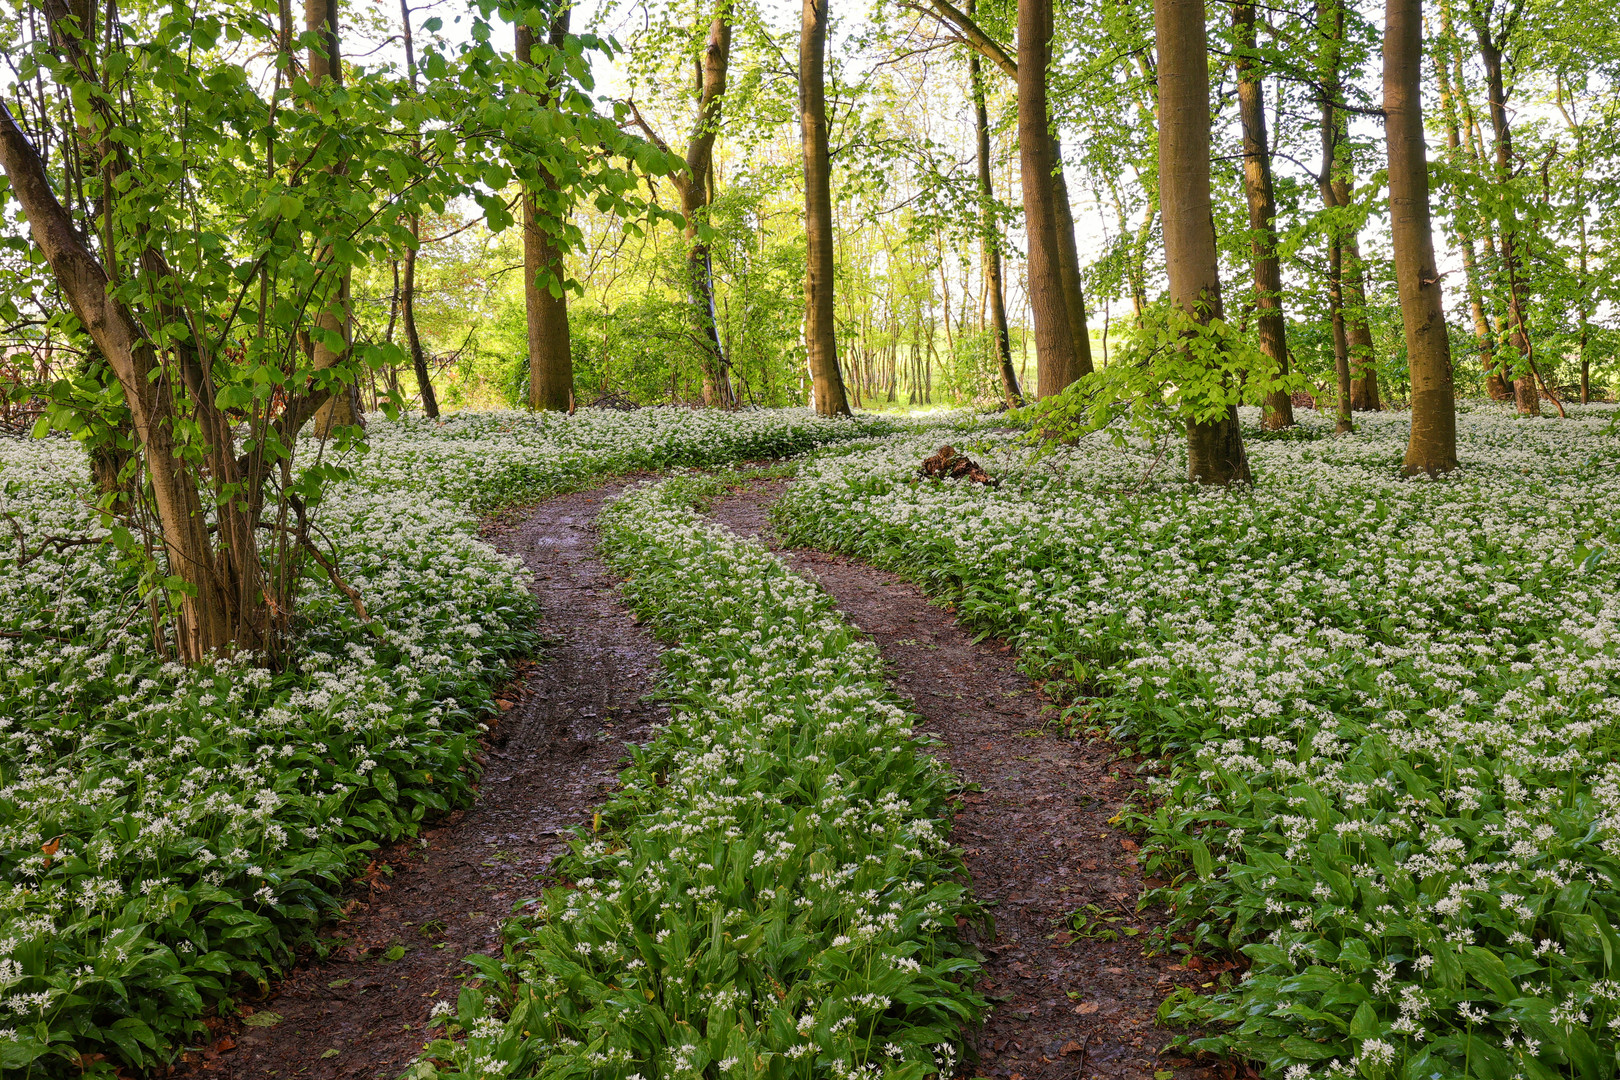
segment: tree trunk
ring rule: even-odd
[[[1288,352],[1276,236],[1273,225],[1276,214],[1261,76],[1253,56],[1257,48],[1255,9],[1251,0],[1239,0],[1233,7],[1234,34],[1238,48],[1235,64],[1244,153],[1244,188],[1248,208],[1258,333],[1260,350],[1271,360],[1280,376],[1288,373]],[[1269,430],[1287,427],[1294,423],[1291,394],[1283,389],[1266,394],[1262,425]]]
[[[1343,242],[1343,275],[1345,295],[1349,310],[1346,326],[1352,369],[1351,407],[1358,411],[1376,411],[1382,408],[1377,378],[1375,351],[1366,303],[1365,264],[1361,254],[1358,234],[1352,233]],[[1339,205],[1348,205],[1350,195],[1346,189]]]
[[[1078,377],[1077,346],[1064,274],[1059,203],[1054,176],[1057,171],[1047,98],[1047,74],[1052,26],[1051,0],[1017,0],[1017,99],[1021,176],[1028,251],[1027,272],[1037,357],[1037,396],[1046,397],[1063,389]]]
[[[1071,381],[1092,373],[1094,369],[1071,204],[1067,187],[1060,140],[1054,131],[1052,138],[1052,159],[1055,172],[1052,181],[1057,230],[1058,252],[1064,296],[1074,350]]]
[[[1493,131],[1497,194],[1502,206],[1499,231],[1501,267],[1506,280],[1508,343],[1517,355],[1513,384],[1518,411],[1524,415],[1540,415],[1540,397],[1531,368],[1531,349],[1526,320],[1525,282],[1523,278],[1521,245],[1511,200],[1513,150],[1510,124],[1506,108],[1506,94],[1500,45],[1491,36],[1488,14],[1471,5],[1470,12],[1485,73],[1489,115]]]
[[[1422,0],[1386,0],[1386,26],[1383,53],[1384,111],[1388,149],[1391,231],[1398,289],[1412,385],[1411,433],[1402,471],[1407,475],[1447,473],[1457,467],[1454,395],[1449,340],[1431,230],[1427,164],[1421,96]]]
[[[432,419],[439,418],[440,412],[426,358],[419,336],[414,310],[417,249],[413,244],[405,253],[400,302],[404,333],[425,415]],[[420,219],[414,215],[411,219],[412,241],[420,240]]]
[[[1503,401],[1511,398],[1511,391],[1497,367],[1492,333],[1484,303],[1473,233],[1465,199],[1453,184],[1452,193],[1452,214],[1463,265],[1465,285],[1480,363],[1485,374],[1487,395],[1493,400]],[[1455,94],[1463,88],[1460,51],[1456,50],[1448,4],[1441,3],[1441,39],[1437,46],[1434,59],[1440,94],[1439,98],[1447,135],[1448,156],[1454,169],[1461,168],[1462,142]],[[1455,64],[1457,81],[1454,88],[1452,77],[1452,65]]]
[[[807,253],[805,338],[816,411],[821,416],[848,416],[850,412],[837,356],[834,299],[835,252],[833,239],[829,148],[825,101],[825,51],[828,28],[828,0],[803,0],[800,48],[800,103],[802,148],[805,178]]]
[[[414,308],[415,294],[415,271],[421,232],[419,215],[411,215],[410,228],[413,242],[407,250],[405,256],[404,280],[399,299],[407,344],[425,415],[431,419],[437,419],[440,414],[435,391],[416,325]],[[417,88],[413,29],[409,0],[400,0],[403,38],[410,83],[413,95]],[[397,375],[390,369],[390,382],[397,382]],[[419,156],[421,147],[417,143],[412,147]]]
[[[311,335],[314,367],[320,371],[347,362],[352,338],[352,318],[350,296],[351,269],[345,265],[339,270],[335,296],[330,297],[315,317],[316,332]],[[312,87],[327,83],[339,88],[343,83],[338,16],[338,0],[305,0],[305,30],[314,37],[308,52],[306,75]],[[363,425],[364,421],[358,398],[358,383],[351,379],[335,389],[331,397],[314,418],[315,431],[326,437],[338,426]],[[333,172],[343,172],[347,165],[341,159],[327,167]],[[332,252],[327,250],[323,260],[330,266]]]
[[[1175,305],[1198,322],[1207,323],[1221,317],[1221,299],[1210,187],[1210,126],[1208,58],[1203,0],[1155,0],[1154,13],[1158,60],[1160,120],[1159,133],[1159,190],[1170,298]],[[1234,406],[1228,406],[1226,417],[1205,421],[1188,420],[1189,476],[1199,483],[1223,486],[1253,482]]]
[[[1590,399],[1590,359],[1588,352],[1592,312],[1589,258],[1589,238],[1585,184],[1587,163],[1585,131],[1577,121],[1573,97],[1566,109],[1564,83],[1561,76],[1556,76],[1557,105],[1574,140],[1574,189],[1571,200],[1576,214],[1578,245],[1578,272],[1576,287],[1579,332],[1578,336],[1579,396],[1581,405],[1588,404]]]
[[[545,206],[541,206],[541,193],[531,188],[523,193],[524,278],[530,384],[528,402],[530,409],[560,412],[569,412],[574,408],[573,370],[565,284],[567,279],[561,246],[551,226],[560,226],[563,211],[560,195],[548,173],[543,194]],[[515,31],[515,51],[518,62],[533,63],[534,30],[520,25]],[[570,7],[560,5],[550,27],[550,43],[561,49],[568,35]]]
[[[1318,67],[1322,85],[1321,114],[1322,172],[1317,181],[1324,206],[1331,210],[1350,206],[1352,162],[1349,157],[1345,119],[1335,103],[1342,100],[1341,67],[1344,38],[1344,10],[1342,0],[1319,0],[1317,15],[1323,38]],[[1362,261],[1356,231],[1335,228],[1339,257],[1331,288],[1338,291],[1351,372],[1350,408],[1377,409],[1379,404],[1373,341],[1367,316]]]
[[[1024,403],[1011,358],[1010,340],[1006,312],[999,230],[996,224],[991,169],[991,150],[984,85],[978,52],[968,49],[969,76],[974,108],[978,188],[981,229],[981,261],[993,339],[993,348],[999,371],[1003,395],[1009,408],[1017,408]],[[968,0],[968,14],[974,15],[974,0]]]
[[[194,664],[235,648],[258,649],[268,647],[275,622],[269,609],[254,527],[259,507],[258,480],[238,470],[229,422],[216,410],[206,360],[187,350],[178,350],[173,364],[158,356],[131,311],[111,295],[111,280],[81,239],[68,213],[52,191],[43,162],[0,101],[0,165],[29,224],[31,235],[74,313],[119,380],[144,456],[169,573],[186,584],[175,622],[176,644],[182,661]],[[201,495],[202,479],[181,453],[175,429],[183,423],[201,430],[206,467],[218,498],[213,536]],[[325,398],[324,394],[300,400],[286,415],[290,436]],[[141,271],[166,276],[173,274],[154,252]],[[175,399],[177,373],[191,399],[185,409]],[[247,493],[222,497],[239,484]]]
[[[1348,338],[1346,330],[1342,289],[1343,275],[1343,251],[1340,238],[1336,235],[1329,238],[1329,301],[1336,385],[1336,434],[1345,434],[1354,432],[1352,412],[1352,379]]]
[[[708,243],[700,238],[700,224],[705,224],[714,195],[712,184],[713,148],[719,129],[726,87],[732,32],[729,3],[724,2],[712,21],[701,61],[697,115],[685,156],[688,171],[677,186],[681,196],[688,244],[686,262],[694,320],[706,355],[703,360],[703,394],[706,405],[730,408],[737,404],[728,372],[729,366],[720,338],[715,308],[712,256]]]

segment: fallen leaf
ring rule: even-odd
[[[61,837],[57,837],[52,839],[40,847],[45,856],[44,864],[44,868],[48,870],[53,860],[59,849]]]
[[[1061,1047],[1061,1053],[1065,1055],[1080,1053],[1085,1049],[1078,1041],[1070,1040]]]
[[[505,699],[496,699],[495,703],[502,713],[507,712],[515,706],[515,702]]]
[[[1127,851],[1137,851],[1139,846],[1135,841],[1128,839],[1122,839],[1121,844],[1122,848]]]
[[[1095,1002],[1083,1002],[1074,1009],[1075,1014],[1088,1015],[1096,1013],[1100,1006]]]

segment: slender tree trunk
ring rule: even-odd
[[[1023,405],[1022,395],[1011,359],[1010,339],[1006,313],[999,230],[996,223],[991,168],[991,148],[983,79],[978,52],[968,49],[969,76],[974,108],[978,187],[981,231],[980,242],[982,271],[992,330],[994,354],[998,365],[1003,395],[1009,409]],[[968,0],[968,15],[974,15],[974,0]]]
[[[1322,44],[1318,67],[1323,89],[1321,100],[1321,131],[1323,166],[1317,182],[1324,206],[1330,210],[1348,208],[1351,200],[1353,162],[1350,158],[1345,117],[1334,104],[1342,99],[1341,68],[1344,39],[1344,0],[1319,0],[1317,12]],[[1356,231],[1336,228],[1340,259],[1333,287],[1338,289],[1351,370],[1350,407],[1360,409],[1378,409],[1379,402],[1373,341],[1367,314],[1362,260]]]
[[[343,84],[337,0],[305,0],[305,30],[314,37],[308,53],[306,72],[309,84],[318,86],[325,82],[337,87]],[[345,265],[338,273],[336,293],[318,313],[315,320],[317,332],[312,335],[314,367],[319,370],[336,366],[348,360],[352,333],[350,291],[351,269]],[[322,435],[329,435],[335,427],[364,423],[358,400],[358,384],[351,381],[334,394],[315,416],[315,430]],[[344,172],[347,164],[340,160],[328,167],[334,172]],[[333,253],[328,249],[324,258],[329,262]]]
[[[837,355],[834,298],[835,250],[833,241],[829,146],[825,99],[825,52],[828,29],[828,0],[803,0],[800,48],[800,102],[802,147],[805,177],[807,254],[805,338],[817,414],[824,416],[850,415]]]
[[[729,0],[724,0],[712,21],[700,65],[697,114],[685,156],[689,170],[679,185],[688,246],[686,263],[694,318],[706,353],[703,363],[703,394],[706,405],[730,408],[737,404],[730,378],[728,361],[719,334],[715,303],[712,254],[708,243],[700,237],[700,226],[706,223],[713,200],[713,148],[721,122],[732,36]]]
[[[419,337],[415,316],[415,272],[421,233],[420,216],[414,214],[409,218],[412,242],[405,254],[404,279],[399,298],[407,344],[425,415],[431,419],[437,419],[440,413],[428,366]],[[418,90],[414,49],[414,29],[408,0],[400,0],[404,49],[412,92]],[[390,383],[397,383],[397,375],[390,369]],[[420,155],[420,143],[412,148]]]
[[[1386,25],[1383,54],[1384,109],[1388,149],[1391,228],[1397,282],[1412,384],[1411,433],[1402,471],[1408,475],[1445,473],[1457,468],[1454,395],[1448,332],[1444,317],[1440,279],[1433,248],[1425,138],[1421,96],[1422,0],[1386,0]]]
[[[419,335],[414,308],[416,292],[415,278],[416,274],[417,248],[413,244],[405,253],[400,305],[404,333],[425,415],[431,419],[439,418],[440,412],[427,361]],[[414,215],[411,220],[412,241],[420,241],[420,219]]]
[[[1579,395],[1581,405],[1590,402],[1590,358],[1588,354],[1591,314],[1591,282],[1589,274],[1589,238],[1585,183],[1587,163],[1585,131],[1577,120],[1573,97],[1566,108],[1564,82],[1562,76],[1556,76],[1557,105],[1574,140],[1574,189],[1572,201],[1575,208],[1578,236],[1578,274],[1576,282],[1577,310],[1579,323],[1578,356],[1580,386]]]
[[[1079,375],[1071,307],[1064,279],[1060,210],[1054,177],[1057,170],[1047,97],[1047,71],[1052,33],[1051,0],[1019,0],[1017,7],[1017,99],[1021,173],[1028,251],[1028,288],[1034,325],[1037,365],[1037,396],[1045,397],[1062,390]]]
[[[1366,300],[1365,265],[1361,252],[1358,235],[1353,233],[1345,238],[1343,243],[1344,265],[1344,288],[1350,316],[1347,322],[1347,334],[1352,362],[1353,379],[1351,397],[1352,408],[1361,411],[1376,411],[1382,408],[1377,378],[1375,351]],[[1349,196],[1346,190],[1340,205],[1348,205]]]
[[[1348,338],[1346,330],[1342,289],[1343,273],[1343,252],[1340,238],[1336,235],[1329,238],[1329,301],[1336,385],[1336,433],[1343,434],[1354,432],[1352,412],[1352,379]]]
[[[1154,10],[1158,63],[1160,119],[1159,134],[1159,189],[1170,298],[1184,313],[1205,324],[1221,317],[1221,300],[1210,186],[1210,128],[1208,54],[1203,0],[1155,0]],[[1189,475],[1196,482],[1221,486],[1253,482],[1234,406],[1229,406],[1225,417],[1208,421],[1188,421]]]
[[[1250,0],[1239,0],[1233,7],[1234,34],[1238,48],[1235,65],[1244,151],[1244,188],[1248,207],[1258,335],[1261,352],[1271,360],[1280,376],[1288,373],[1288,352],[1276,236],[1273,225],[1276,212],[1261,77],[1253,55],[1257,48],[1255,8]],[[1273,430],[1294,424],[1291,394],[1285,390],[1274,390],[1264,397],[1263,426]]]
[[[1480,363],[1485,374],[1487,395],[1494,400],[1506,400],[1511,397],[1511,392],[1497,367],[1492,332],[1485,309],[1473,233],[1465,199],[1454,184],[1451,190],[1453,222],[1463,264],[1465,285]],[[1434,60],[1440,94],[1439,98],[1447,136],[1448,156],[1454,169],[1460,169],[1462,162],[1463,148],[1455,92],[1462,89],[1460,53],[1456,52],[1448,4],[1441,3],[1441,39],[1437,45]],[[1451,70],[1455,59],[1458,81],[1454,91]]]
[[[548,176],[543,190],[527,189],[522,196],[524,256],[524,277],[530,383],[528,401],[530,409],[566,412],[574,407],[573,368],[565,283],[567,278],[558,232],[564,212],[559,192]],[[515,29],[516,59],[523,63],[533,63],[534,30],[520,25]],[[550,27],[550,43],[560,49],[567,39],[570,7],[561,4]]]
[[[1506,279],[1505,295],[1507,306],[1508,343],[1517,355],[1513,382],[1518,411],[1525,415],[1540,415],[1540,396],[1531,367],[1531,350],[1526,319],[1526,301],[1520,238],[1511,197],[1513,151],[1500,46],[1491,36],[1488,12],[1471,5],[1470,12],[1485,73],[1489,115],[1493,131],[1496,173],[1495,180],[1501,205],[1499,234],[1501,266]]]
[[[0,165],[29,224],[30,233],[74,313],[119,380],[143,452],[169,573],[186,584],[174,627],[180,659],[193,664],[236,648],[267,648],[276,623],[268,607],[254,527],[259,507],[259,481],[239,471],[229,423],[215,407],[207,360],[188,348],[178,348],[172,364],[159,357],[131,310],[113,296],[107,272],[83,242],[69,214],[52,189],[42,160],[0,101]],[[204,482],[182,453],[176,430],[182,424],[201,432],[208,476],[218,502],[212,534],[201,495]],[[325,393],[295,401],[286,415],[289,436],[325,401]],[[140,266],[141,272],[163,278],[173,274],[154,251]],[[174,395],[177,383],[184,386],[191,400],[183,408]],[[247,492],[224,497],[237,484]]]

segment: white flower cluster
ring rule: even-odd
[[[578,845],[568,869],[577,887],[551,891],[538,914],[521,917],[508,930],[510,966],[498,975],[514,1002],[499,1037],[478,1034],[498,1002],[467,994],[458,1020],[465,1038],[434,1043],[413,1076],[435,1076],[435,1057],[462,1071],[493,1054],[511,1077],[582,1073],[602,1064],[648,1077],[917,1074],[936,1071],[937,1050],[980,1005],[970,989],[972,962],[956,954],[950,931],[972,910],[944,835],[947,776],[913,736],[910,717],[892,702],[875,648],[835,615],[827,598],[758,545],[704,522],[685,502],[706,480],[634,488],[603,514],[604,548],[632,603],[666,639],[681,642],[664,655],[675,714],[621,775],[622,790],[601,812],[602,834]]]
[[[878,430],[872,423],[836,424],[798,409],[713,416],[680,409],[608,414],[586,410],[574,417],[511,413],[370,424],[371,452],[346,462],[352,473],[317,509],[316,524],[376,622],[364,626],[323,575],[307,581],[286,671],[271,672],[249,656],[188,670],[158,655],[137,573],[109,546],[44,546],[46,537],[102,536],[106,531],[88,504],[89,478],[84,452],[70,440],[0,441],[0,958],[21,967],[21,977],[0,988],[0,1016],[24,1011],[52,1032],[72,1032],[78,1048],[143,1068],[166,1062],[190,1033],[201,1008],[282,965],[370,843],[412,832],[422,818],[469,799],[478,722],[506,658],[531,645],[533,602],[521,564],[477,540],[477,508],[547,495],[603,473],[789,452]],[[0,1036],[0,1059],[19,1068],[51,1051],[32,1026]],[[23,566],[13,522],[31,558]]]
[[[1249,445],[1258,482],[1250,491],[1197,490],[1168,469],[1150,476],[1151,452],[1085,443],[1037,458],[1011,437],[987,438],[969,449],[1001,477],[1000,487],[916,480],[916,462],[939,440],[916,435],[853,454],[826,453],[787,494],[778,525],[789,540],[876,558],[953,597],[962,615],[1015,639],[1028,666],[1096,688],[1067,714],[1084,727],[1109,723],[1166,762],[1155,784],[1148,857],[1167,876],[1186,866],[1175,907],[1206,944],[1242,947],[1253,967],[1231,996],[1182,1005],[1181,1017],[1229,1024],[1196,1045],[1269,1062],[1288,1076],[1461,1074],[1537,1076],[1597,1070],[1616,1056],[1617,1008],[1610,989],[1620,949],[1620,459],[1617,410],[1600,406],[1573,410],[1568,421],[1525,421],[1489,407],[1459,417],[1460,472],[1439,482],[1397,476],[1407,421],[1398,415],[1358,417],[1358,435],[1333,439],[1322,426]]]

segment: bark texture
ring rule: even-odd
[[[1412,424],[1403,470],[1407,474],[1442,474],[1456,468],[1455,406],[1448,332],[1444,318],[1441,286],[1433,249],[1421,91],[1422,24],[1421,0],[1386,0],[1386,27],[1383,53],[1384,109],[1388,148],[1391,227],[1397,282],[1412,383]]]
[[[1009,331],[1006,312],[999,229],[995,218],[991,168],[991,147],[983,78],[978,51],[969,48],[967,57],[975,120],[978,195],[981,209],[981,262],[992,335],[992,345],[998,367],[1003,397],[1010,409],[1023,405],[1023,398],[1011,357]],[[974,15],[974,0],[969,0],[968,16]]]
[[[267,604],[254,528],[260,505],[262,474],[236,460],[229,421],[216,408],[207,359],[189,348],[179,349],[169,363],[155,352],[135,313],[110,294],[112,281],[81,238],[70,216],[52,190],[43,161],[0,102],[0,164],[27,219],[31,234],[67,301],[121,384],[151,484],[154,508],[169,572],[190,586],[175,615],[175,645],[182,660],[194,663],[237,648],[265,648],[277,626]],[[242,496],[221,501],[211,533],[200,475],[180,454],[174,429],[181,421],[198,425],[205,439],[205,466],[216,494],[229,485],[241,485]],[[289,440],[328,397],[319,392],[292,397],[277,426]],[[141,273],[170,277],[172,272],[154,250],[138,265]],[[183,408],[175,395],[182,388],[189,398]]]
[[[1461,253],[1466,291],[1479,361],[1485,374],[1487,395],[1492,399],[1500,401],[1512,398],[1512,391],[1498,369],[1490,323],[1485,309],[1472,221],[1461,195],[1454,190],[1452,200],[1453,229]],[[1461,89],[1461,55],[1456,49],[1448,4],[1441,3],[1441,37],[1434,56],[1434,62],[1440,94],[1439,99],[1446,131],[1448,154],[1455,166],[1460,164],[1464,152],[1455,90]],[[1453,84],[1453,65],[1457,75]]]
[[[1317,182],[1324,207],[1330,210],[1350,210],[1354,164],[1348,148],[1346,116],[1334,103],[1343,100],[1342,59],[1344,44],[1344,0],[1319,0],[1317,14],[1321,44],[1317,74],[1324,90],[1320,98],[1322,170]],[[1329,288],[1337,291],[1350,369],[1347,408],[1366,410],[1380,408],[1372,334],[1366,310],[1364,274],[1357,230],[1338,224],[1330,244],[1336,243],[1339,251]]]
[[[1202,323],[1222,317],[1217,253],[1210,194],[1210,126],[1208,57],[1203,0],[1155,0],[1154,13],[1158,60],[1160,122],[1159,135],[1159,191],[1170,298],[1174,304]],[[1234,406],[1229,406],[1226,417],[1204,422],[1188,421],[1189,476],[1199,483],[1218,485],[1253,482]]]
[[[708,406],[732,407],[736,401],[716,316],[711,252],[708,243],[700,238],[699,225],[706,222],[713,199],[713,149],[720,125],[727,78],[732,32],[729,2],[725,0],[712,21],[702,57],[697,114],[685,156],[688,172],[677,181],[686,225],[687,251],[686,263],[694,318],[703,351],[703,397]]]
[[[1478,43],[1485,76],[1489,115],[1494,143],[1495,180],[1503,206],[1499,216],[1500,262],[1506,286],[1508,345],[1515,354],[1513,388],[1518,410],[1523,415],[1540,415],[1540,397],[1532,368],[1533,358],[1526,320],[1526,284],[1523,277],[1522,242],[1510,202],[1513,155],[1511,127],[1507,111],[1507,100],[1501,45],[1492,37],[1488,9],[1478,7],[1478,0],[1470,5],[1470,16]]]
[[[837,355],[834,298],[835,247],[833,237],[830,180],[830,159],[825,100],[825,53],[828,24],[827,0],[803,0],[800,47],[800,105],[802,150],[805,176],[807,249],[805,338],[816,412],[824,417],[851,414]]]
[[[565,283],[567,279],[562,250],[555,233],[559,222],[554,211],[561,204],[555,187],[549,181],[542,201],[534,189],[525,190],[522,200],[524,255],[524,277],[530,386],[528,401],[531,410],[571,411],[574,405],[573,372]],[[532,28],[519,25],[515,31],[515,56],[521,63],[533,63],[534,34]],[[551,45],[560,48],[568,35],[569,9],[562,5],[554,17],[550,29]]]
[[[1274,220],[1276,213],[1261,75],[1253,56],[1257,47],[1256,18],[1254,4],[1243,0],[1233,6],[1234,35],[1239,48],[1235,62],[1244,155],[1244,187],[1249,217],[1258,338],[1261,352],[1271,360],[1280,376],[1288,373],[1288,351]],[[1291,394],[1283,389],[1266,394],[1262,423],[1268,429],[1286,428],[1294,423]]]
[[[306,61],[306,77],[312,85],[319,86],[326,82],[339,87],[343,83],[338,15],[338,0],[305,0],[305,31],[313,36]],[[315,324],[320,333],[312,335],[312,361],[317,370],[329,369],[347,361],[352,340],[352,312],[350,298],[351,270],[346,265],[338,271],[335,294],[316,315]],[[335,390],[330,399],[315,416],[315,431],[324,436],[339,426],[363,424],[364,420],[360,407],[357,382],[351,380]],[[329,167],[330,171],[341,173],[345,166],[340,160]],[[333,348],[334,339],[342,344]],[[331,258],[330,250],[324,256]]]
[[[417,248],[414,244],[405,251],[400,300],[401,315],[406,342],[425,415],[429,418],[438,418],[440,412],[425,353],[419,336],[414,307],[416,290],[415,279]],[[420,218],[412,216],[411,227],[413,240],[420,241]]]
[[[1043,398],[1061,390],[1081,375],[1068,287],[1065,280],[1060,210],[1055,177],[1058,168],[1047,100],[1047,72],[1052,32],[1052,0],[1019,0],[1017,7],[1017,98],[1020,168],[1028,248],[1028,289],[1032,311],[1037,360],[1037,395]]]

